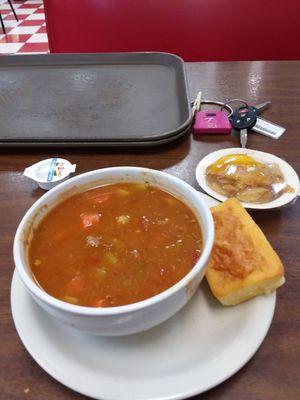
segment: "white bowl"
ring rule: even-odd
[[[294,169],[284,160],[272,154],[250,149],[240,148],[229,148],[216,151],[209,154],[202,159],[197,166],[196,171],[196,179],[201,188],[212,197],[220,201],[224,201],[228,198],[216,192],[206,183],[206,168],[222,157],[231,154],[244,154],[249,156],[259,162],[266,163],[275,163],[279,166],[284,178],[286,184],[291,186],[295,191],[291,193],[285,193],[276,199],[272,201],[264,203],[255,203],[241,202],[244,207],[248,209],[272,209],[281,207],[294,202],[299,192],[300,185],[298,176]]]
[[[208,207],[196,190],[182,180],[163,172],[137,167],[115,167],[92,171],[79,175],[57,186],[37,200],[27,212],[20,223],[15,236],[13,249],[16,268],[26,288],[38,304],[47,312],[62,322],[84,331],[105,336],[120,336],[140,332],[155,326],[169,318],[182,308],[192,297],[204,275],[206,265],[210,255],[214,239],[214,226],[212,216]],[[105,184],[120,182],[145,182],[145,181],[167,191],[183,201],[193,210],[201,226],[203,239],[203,247],[201,256],[196,264],[184,278],[167,290],[155,296],[140,302],[123,306],[103,308],[97,308],[78,306],[61,301],[47,294],[34,280],[30,271],[27,257],[28,247],[34,230],[43,216],[61,200],[77,193]]]

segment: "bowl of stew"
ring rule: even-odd
[[[14,259],[16,268],[25,286],[35,301],[48,313],[62,322],[84,331],[105,336],[120,336],[140,332],[153,327],[168,319],[178,311],[191,299],[204,275],[214,240],[214,226],[210,210],[197,191],[181,179],[160,171],[136,167],[112,167],[84,173],[64,182],[45,194],[31,206],[19,224],[14,241]]]

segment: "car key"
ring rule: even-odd
[[[258,104],[260,105],[252,106],[252,107],[257,116],[261,114],[261,112],[268,108],[271,103],[271,101],[265,101],[265,102]]]
[[[248,129],[250,129],[256,124],[257,118],[257,109],[259,113],[259,109],[247,105],[243,105],[234,111],[234,112],[230,119],[231,124],[234,129],[240,131],[240,141],[242,148],[245,148],[247,143],[247,137]]]

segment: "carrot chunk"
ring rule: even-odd
[[[99,214],[95,213],[83,213],[81,214],[80,215],[80,219],[81,217],[83,227],[86,228],[90,227],[99,223],[100,218]]]
[[[87,197],[92,203],[96,203],[100,204],[105,202],[111,197],[111,193],[99,193],[87,192]]]
[[[96,300],[90,305],[93,307],[105,307],[106,303],[106,299],[101,298]]]
[[[201,255],[201,251],[200,249],[196,249],[193,254],[192,259],[192,265],[195,265],[198,260],[199,259]]]
[[[63,240],[66,236],[66,232],[63,230],[59,231],[57,231],[53,234],[52,238],[56,241],[60,241],[59,242]]]
[[[68,293],[78,293],[82,292],[85,288],[85,279],[81,276],[74,276],[68,283],[66,289]]]
[[[152,245],[157,246],[167,244],[170,239],[170,238],[166,233],[162,232],[160,232],[153,238]]]

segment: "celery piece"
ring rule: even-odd
[[[104,268],[96,268],[95,271],[95,276],[100,279],[103,279],[107,274],[107,270]]]
[[[122,215],[117,217],[116,216],[116,220],[119,225],[123,225],[127,224],[130,220],[130,216],[126,215]]]
[[[146,182],[144,183],[138,183],[134,184],[135,188],[141,190],[147,190],[149,186],[150,185]]]
[[[63,301],[73,304],[78,304],[78,299],[75,297],[68,296],[64,296],[63,299]]]
[[[130,192],[128,190],[121,188],[120,188],[116,190],[117,193],[122,196],[126,196],[130,195]]]
[[[118,258],[111,252],[110,251],[106,253],[105,254],[105,259],[109,264],[114,265],[118,262]]]

